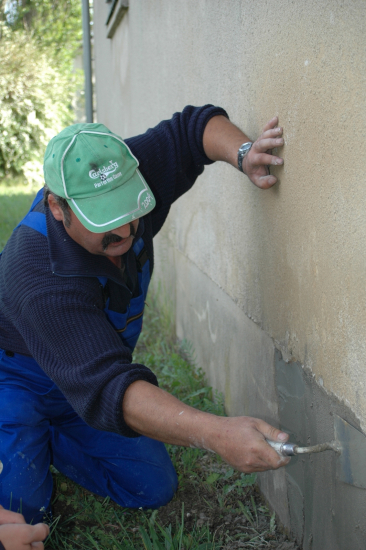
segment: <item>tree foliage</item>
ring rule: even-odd
[[[33,41],[26,34],[17,32],[7,33],[5,28],[0,44],[0,175],[23,173],[23,164],[33,159],[40,159],[48,140],[66,125],[72,123],[73,116],[69,107],[72,99],[73,91],[67,77],[52,66],[49,62],[45,53],[41,53]]]
[[[10,28],[15,31],[23,31],[31,35],[36,45],[44,52],[57,64],[58,68],[64,68],[69,69],[81,44],[82,39],[81,10],[81,0],[9,0],[3,4],[4,18]]]
[[[74,118],[71,106],[76,87],[80,87],[80,77],[73,69],[73,61],[81,43],[81,0],[16,0],[8,1],[0,0],[0,176],[26,173],[26,165],[31,161],[41,162],[45,147],[49,140],[65,126],[72,123]]]

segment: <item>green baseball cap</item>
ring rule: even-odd
[[[53,193],[66,199],[71,209],[83,225],[92,232],[97,233],[107,232],[145,215],[153,209],[156,203],[152,192],[138,169],[139,163],[121,137],[113,133],[101,123],[83,123],[67,127],[51,140],[47,146],[44,161],[44,175],[46,184]]]

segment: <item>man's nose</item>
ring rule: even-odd
[[[111,231],[112,234],[115,234],[119,236],[123,239],[125,239],[129,237],[131,233],[131,231],[130,224],[126,224],[124,225],[119,227]]]

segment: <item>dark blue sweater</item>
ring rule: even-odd
[[[110,280],[111,301],[119,302],[122,311],[129,296],[119,270],[105,257],[91,254],[70,238],[61,223],[55,220],[49,209],[40,204],[37,209],[46,213],[48,238],[24,225],[13,232],[4,250],[0,263],[0,348],[18,353],[32,356],[51,380],[55,383],[78,414],[92,427],[132,437],[138,435],[124,423],[122,411],[122,400],[127,387],[136,380],[145,380],[157,385],[156,377],[146,366],[132,363],[131,352],[125,346],[105,317],[103,293],[97,277],[104,276]],[[209,106],[199,108],[189,107],[141,135],[125,140],[140,164],[140,170],[154,193],[157,204],[154,210],[142,219],[136,238],[143,236],[153,270],[153,238],[161,228],[169,212],[171,204],[191,187],[205,165],[211,163],[204,151],[202,141],[203,131],[209,119],[217,115],[228,115],[220,108]],[[136,270],[133,254],[126,253],[125,259],[133,286]]]

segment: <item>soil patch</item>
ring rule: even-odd
[[[80,508],[76,511],[75,485],[68,480],[61,483],[58,478],[58,485],[63,487],[62,494],[58,488],[58,497],[53,507],[54,518],[58,518],[58,527],[68,538],[77,532],[93,532],[96,539],[103,540],[101,528],[118,535],[123,529],[127,530],[134,541],[134,549],[139,550],[144,548],[140,536],[140,528],[146,525],[147,521],[153,521],[165,528],[171,525],[173,530],[184,522],[184,531],[194,534],[207,527],[214,536],[214,541],[221,541],[220,545],[215,547],[224,550],[234,550],[243,548],[289,550],[301,550],[275,523],[275,517],[269,513],[256,485],[230,491],[225,498],[222,498],[224,481],[218,480],[215,484],[199,483],[193,480],[184,480],[172,501],[158,510],[152,511],[127,510],[120,507],[111,501],[107,502],[103,499],[78,486],[78,497]],[[106,509],[101,516],[95,513],[98,507]],[[236,482],[240,474],[235,474],[234,479],[230,479],[231,484]],[[121,522],[115,521],[117,516],[121,518]],[[80,537],[73,535],[75,541]]]

